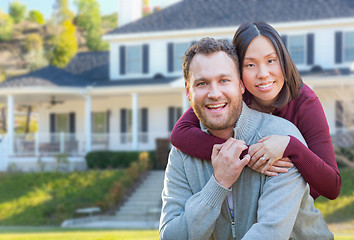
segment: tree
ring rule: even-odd
[[[65,22],[66,21],[70,21],[71,23],[74,17],[74,14],[69,8],[68,0],[55,0],[54,7],[53,16],[55,20],[58,24],[61,24]]]
[[[107,43],[103,42],[101,38],[101,18],[98,1],[94,0],[75,0],[75,4],[76,4],[78,8],[78,12],[76,20],[77,26],[84,30],[86,32],[85,36],[86,40],[86,45],[90,50],[95,51],[106,49],[108,47]]]
[[[25,42],[25,48],[27,52],[27,53],[24,57],[26,61],[27,64],[31,70],[36,70],[45,66],[48,65],[48,62],[44,55],[43,44],[43,42],[41,36],[37,34],[29,34],[26,39]]]
[[[62,29],[59,34],[58,38],[54,39],[54,46],[52,51],[50,55],[50,63],[55,66],[62,68],[66,66],[66,65],[71,59],[71,58],[75,56],[78,48],[77,39],[75,33],[75,26],[68,20],[64,22],[63,21],[62,25]]]
[[[13,3],[12,1],[9,7],[9,14],[13,19],[16,24],[20,23],[24,18],[25,17],[26,9],[26,5],[22,5],[19,1],[14,1]]]
[[[13,29],[13,20],[8,14],[2,13],[1,9],[0,12],[0,41],[6,41],[12,39]]]
[[[45,22],[45,20],[43,14],[37,10],[33,10],[29,12],[27,20],[31,22],[37,23],[40,24],[44,24]]]

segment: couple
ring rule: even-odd
[[[284,119],[258,112],[274,113],[288,109],[282,117],[290,119],[301,129],[301,120],[287,116],[296,113],[294,102],[306,108],[319,102],[317,98],[309,99],[312,92],[306,85],[302,85],[301,79],[276,31],[266,23],[248,23],[240,26],[235,35],[234,42],[239,58],[233,46],[225,42],[207,38],[201,40],[188,49],[184,57],[183,68],[187,94],[195,113],[187,112],[178,123],[171,137],[172,143],[182,150],[172,149],[166,171],[164,189],[162,195],[163,203],[160,224],[160,239],[334,239],[319,211],[313,207],[313,199],[320,194],[333,199],[338,195],[340,186],[340,176],[335,162],[323,160],[315,150],[310,154],[303,149],[311,139],[311,132],[306,142],[295,126]],[[314,176],[292,166],[298,164],[292,159],[309,157],[315,166],[322,169],[330,168],[329,173],[333,172],[334,179],[328,180],[327,189],[323,187],[322,179],[308,181],[303,175],[309,175],[308,179]],[[193,149],[195,153],[188,153],[191,149],[190,144],[175,144],[174,140],[183,138],[190,142],[189,138],[196,138]],[[210,147],[202,145],[210,138],[214,146],[211,154]],[[194,113],[200,121],[201,130],[196,129]],[[240,155],[250,145],[247,156]],[[314,190],[310,193],[306,180]],[[250,80],[253,75],[255,80],[252,84]],[[307,101],[300,102],[306,95]],[[269,146],[273,146],[272,151],[267,150]],[[297,153],[300,149],[306,154]],[[244,93],[245,103],[241,100]],[[302,112],[302,115],[314,113]],[[328,146],[322,142],[322,148]]]

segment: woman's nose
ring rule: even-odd
[[[269,73],[268,69],[264,66],[261,66],[257,74],[257,78],[261,79],[265,79],[269,77]]]

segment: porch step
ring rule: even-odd
[[[66,220],[62,223],[62,227],[99,228],[131,229],[157,229],[159,225],[159,221],[161,210],[161,195],[163,187],[164,171],[154,171],[149,172],[145,180],[126,201],[124,205],[116,212],[115,216],[111,216],[99,215]]]
[[[161,194],[163,187],[164,171],[159,171],[151,171],[145,180],[137,190],[130,196],[122,207],[116,213],[116,217],[118,221],[149,221],[158,222],[160,217],[161,209]]]

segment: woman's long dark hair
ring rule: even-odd
[[[293,99],[297,97],[299,91],[303,84],[302,78],[301,77],[286,48],[282,41],[280,36],[274,28],[268,24],[264,22],[248,22],[241,25],[237,30],[234,36],[233,40],[233,44],[235,47],[239,58],[240,74],[242,80],[243,68],[244,60],[247,49],[249,45],[253,39],[259,36],[263,36],[269,39],[272,43],[278,57],[282,71],[284,79],[284,84],[280,92],[276,101],[273,106],[277,108],[282,108]],[[246,102],[250,102],[249,101],[253,96],[246,90],[244,96]]]

